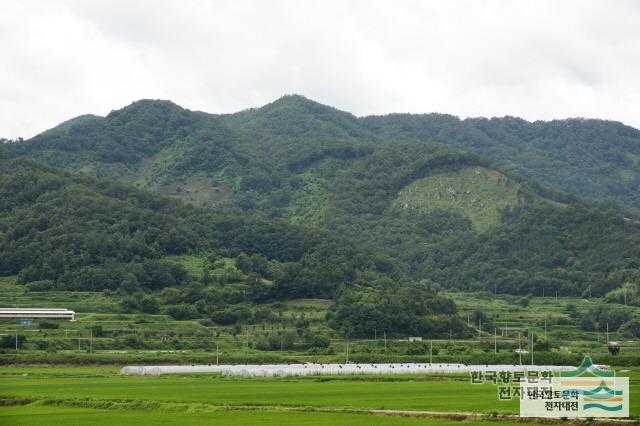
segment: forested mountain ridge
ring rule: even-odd
[[[528,171],[518,163],[530,151],[522,141],[534,142],[537,157],[525,166],[536,170],[536,160],[546,165],[544,146],[559,148],[572,133],[563,127],[577,128],[573,150],[584,140],[595,145],[607,135],[618,135],[626,158],[634,159],[636,130],[614,123],[585,120],[544,123],[529,123],[513,118],[460,120],[446,115],[366,117],[360,118],[299,96],[287,96],[263,107],[223,116],[187,111],[168,101],[139,101],[104,118],[86,117],[67,123],[30,140],[8,144],[10,150],[54,165],[108,179],[116,179],[173,196],[199,206],[215,207],[229,214],[280,220],[329,230],[392,259],[392,264],[416,280],[427,278],[449,288],[537,294],[552,286],[562,294],[581,294],[589,289],[595,294],[604,294],[633,280],[638,260],[638,225],[611,208],[595,208],[566,193],[551,190],[521,177]],[[604,161],[611,168],[619,158],[619,152],[595,158],[587,149],[580,150],[594,164]],[[563,169],[556,164],[552,178],[563,182]],[[507,147],[517,154],[513,163],[505,162]],[[487,159],[446,145],[491,155]],[[584,176],[590,171],[575,165]],[[604,128],[590,133],[590,126]]]
[[[504,172],[587,198],[615,200],[628,208],[640,208],[640,130],[612,121],[585,119],[574,119],[530,122],[514,117],[461,119],[447,114],[393,114],[360,118],[296,95],[289,95],[261,107],[230,114],[216,115],[186,110],[168,101],[142,100],[102,117],[87,115],[70,120],[29,140],[10,145],[9,149],[58,166],[75,169],[94,176],[131,181],[192,202],[224,202],[235,177],[246,175],[243,171],[249,164],[256,184],[279,184],[275,182],[256,182],[275,172],[299,171],[323,157],[356,157],[367,154],[372,145],[437,143],[480,155]],[[202,171],[214,176],[213,184],[218,196],[202,197],[202,181],[187,180]],[[194,189],[192,200],[180,190]],[[173,184],[180,179],[185,181],[180,188]]]
[[[123,295],[123,309],[156,313],[161,309],[176,318],[208,318],[223,325],[240,320],[251,321],[252,305],[303,297],[337,298],[336,309],[348,309],[344,306],[361,295],[386,292],[411,290],[413,310],[403,317],[409,322],[401,324],[388,323],[390,314],[383,305],[379,306],[380,324],[387,324],[389,331],[448,333],[464,336],[468,331],[460,319],[455,316],[456,306],[451,300],[439,294],[430,282],[413,282],[389,259],[329,231],[270,221],[233,217],[183,204],[175,200],[126,186],[60,172],[22,157],[17,157],[0,149],[0,275],[17,275],[19,283],[34,291],[64,290],[117,292]],[[185,255],[205,259],[201,270],[189,271],[173,259]],[[350,318],[343,316],[332,321],[336,328],[350,329]],[[437,321],[430,320],[436,314],[447,328],[434,328]]]
[[[136,175],[144,160],[148,160],[165,149],[173,153],[171,164],[162,171],[167,174],[182,174],[185,158],[192,160],[199,159],[204,162],[207,152],[218,161],[244,161],[241,153],[234,151],[231,143],[234,137],[231,131],[216,118],[208,114],[188,111],[168,101],[140,100],[118,111],[113,111],[105,117],[86,115],[70,120],[23,143],[9,144],[8,148],[18,154],[25,154],[54,166],[79,170],[86,174],[111,179],[129,179]]]
[[[436,142],[477,154],[490,159],[502,170],[584,197],[596,199],[610,199],[635,209],[640,208],[640,130],[622,124],[618,122],[592,119],[575,119],[529,122],[515,117],[493,118],[472,118],[461,120],[454,116],[439,114],[392,114],[384,116],[371,116],[362,118],[361,123],[381,140],[395,142],[415,143]]]

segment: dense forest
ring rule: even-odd
[[[22,282],[48,279],[68,288],[86,285],[98,290],[119,284],[113,269],[105,273],[105,279],[95,280],[102,287],[94,287],[76,274],[92,273],[108,264],[114,268],[118,264],[143,263],[163,256],[203,251],[232,256],[242,253],[249,255],[258,254],[280,262],[304,265],[305,272],[314,277],[314,283],[299,283],[301,287],[287,290],[302,296],[326,296],[331,294],[339,284],[355,280],[361,271],[375,271],[378,264],[384,264],[385,273],[395,273],[385,260],[363,251],[346,239],[326,231],[273,221],[268,222],[232,217],[182,204],[174,200],[124,186],[61,173],[21,157],[1,159],[0,168],[3,178],[0,184],[2,222],[2,251],[0,271],[3,275],[18,274]],[[165,283],[149,283],[150,287],[163,288]],[[118,284],[110,284],[111,278]]]
[[[640,131],[616,123],[596,120],[571,120],[529,123],[516,118],[462,120],[446,115],[396,115],[360,118],[299,96],[287,96],[263,107],[222,116],[189,111],[167,101],[143,100],[103,117],[81,116],[26,141],[4,144],[8,150],[75,173],[64,178],[84,183],[78,172],[108,181],[115,180],[175,197],[197,208],[152,198],[174,213],[151,230],[141,232],[138,225],[127,228],[130,236],[118,241],[123,231],[115,224],[95,241],[105,237],[115,262],[130,262],[136,255],[143,264],[168,254],[208,250],[227,256],[259,254],[280,264],[275,297],[320,296],[365,303],[363,294],[335,293],[344,282],[360,285],[361,270],[392,277],[396,282],[431,282],[437,287],[526,295],[552,291],[566,296],[590,293],[614,298],[619,287],[637,287],[640,227],[636,214],[638,181],[636,160],[640,157]],[[21,227],[8,221],[5,229],[24,229],[24,244],[1,273],[19,273],[23,281],[52,279],[65,285],[85,285],[95,254],[79,258],[75,272],[63,272],[40,260],[36,246],[48,244],[26,231],[44,219],[36,216]],[[92,197],[115,194],[81,190],[74,185],[53,198],[67,197],[68,215],[96,202]],[[108,183],[90,183],[128,197],[152,197],[148,194]],[[125,208],[113,207],[124,222],[136,223]],[[73,229],[81,240],[91,238],[92,233]],[[341,241],[337,250],[328,241]],[[343,316],[336,310],[336,326]],[[371,278],[367,288],[376,290]],[[617,199],[618,205],[603,199]]]
[[[439,143],[490,158],[501,170],[519,175],[524,178],[584,197],[597,199],[612,200],[633,209],[640,209],[640,198],[637,191],[640,186],[640,130],[622,124],[618,122],[590,119],[575,119],[529,122],[515,117],[493,118],[474,118],[461,120],[454,116],[439,114],[413,115],[408,114],[392,114],[384,116],[371,116],[360,119],[363,126],[375,134],[379,140],[410,143]]]
[[[64,173],[0,150],[0,275],[17,275],[19,283],[34,291],[65,290],[118,292],[123,296],[123,308],[128,311],[158,312],[162,308],[176,319],[207,318],[217,323],[227,324],[265,314],[248,310],[246,305],[305,297],[333,298],[347,290],[351,294],[373,291],[388,291],[404,283],[411,282],[391,260],[330,231],[273,221],[234,217],[183,204],[176,200],[115,183],[95,181],[91,178]],[[438,294],[437,289],[427,282],[410,284],[421,290],[414,302],[423,307],[411,314],[411,320],[428,324],[426,318],[435,315],[452,316],[456,310],[453,302]],[[191,277],[182,265],[169,261],[171,256],[202,253],[207,256],[207,265],[199,278]],[[232,259],[237,269],[225,268],[225,259]],[[453,328],[457,335],[464,335],[465,326]],[[346,306],[349,301],[340,299],[335,306]],[[343,319],[336,328],[349,323],[349,319]],[[389,332],[400,331],[398,327],[389,327]]]

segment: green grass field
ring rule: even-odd
[[[498,411],[505,413],[517,413],[517,402],[496,403],[496,390],[490,385],[472,386],[466,382],[454,381],[428,382],[409,381],[395,382],[369,381],[314,381],[306,379],[228,379],[215,376],[185,377],[168,376],[156,377],[65,377],[40,378],[28,376],[15,378],[5,377],[1,378],[2,394],[13,397],[60,398],[90,398],[104,400],[134,400],[199,403],[240,406],[246,405],[257,406],[273,405],[282,406],[345,407],[354,408],[445,411],[482,412]]]
[[[0,419],[3,425],[12,426],[79,425],[173,425],[283,425],[349,425],[358,426],[363,425],[452,426],[456,425],[475,426],[492,424],[486,421],[459,421],[438,419],[391,416],[377,416],[362,414],[338,413],[263,411],[249,411],[223,410],[204,413],[192,412],[173,412],[146,410],[135,411],[129,410],[109,410],[34,405],[25,407],[0,407]],[[504,426],[526,425],[526,423],[499,422],[498,424]]]
[[[28,368],[17,367],[0,369],[0,400],[25,400],[31,404],[0,407],[0,425],[41,425],[65,422],[72,424],[184,424],[286,424],[407,424],[448,425],[452,422],[436,418],[411,418],[404,416],[383,417],[365,412],[369,410],[390,410],[459,413],[499,414],[518,414],[518,401],[499,401],[494,385],[472,385],[462,377],[394,376],[363,376],[268,378],[223,377],[218,375],[171,375],[156,377],[119,376],[116,368]],[[640,417],[640,408],[632,396],[640,394],[640,373],[636,369],[623,373],[631,377],[631,416]],[[478,424],[466,419],[463,425]],[[480,419],[485,425],[492,417]],[[361,409],[364,413],[352,413]]]

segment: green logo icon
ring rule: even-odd
[[[578,377],[582,375],[586,372],[590,373],[596,377],[614,377],[614,370],[606,370],[599,367],[594,364],[590,356],[586,355],[583,359],[581,365],[574,370],[568,371],[564,371],[560,372],[560,377]]]

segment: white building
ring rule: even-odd
[[[0,318],[25,319],[57,319],[75,321],[75,313],[74,311],[62,308],[0,308]]]

